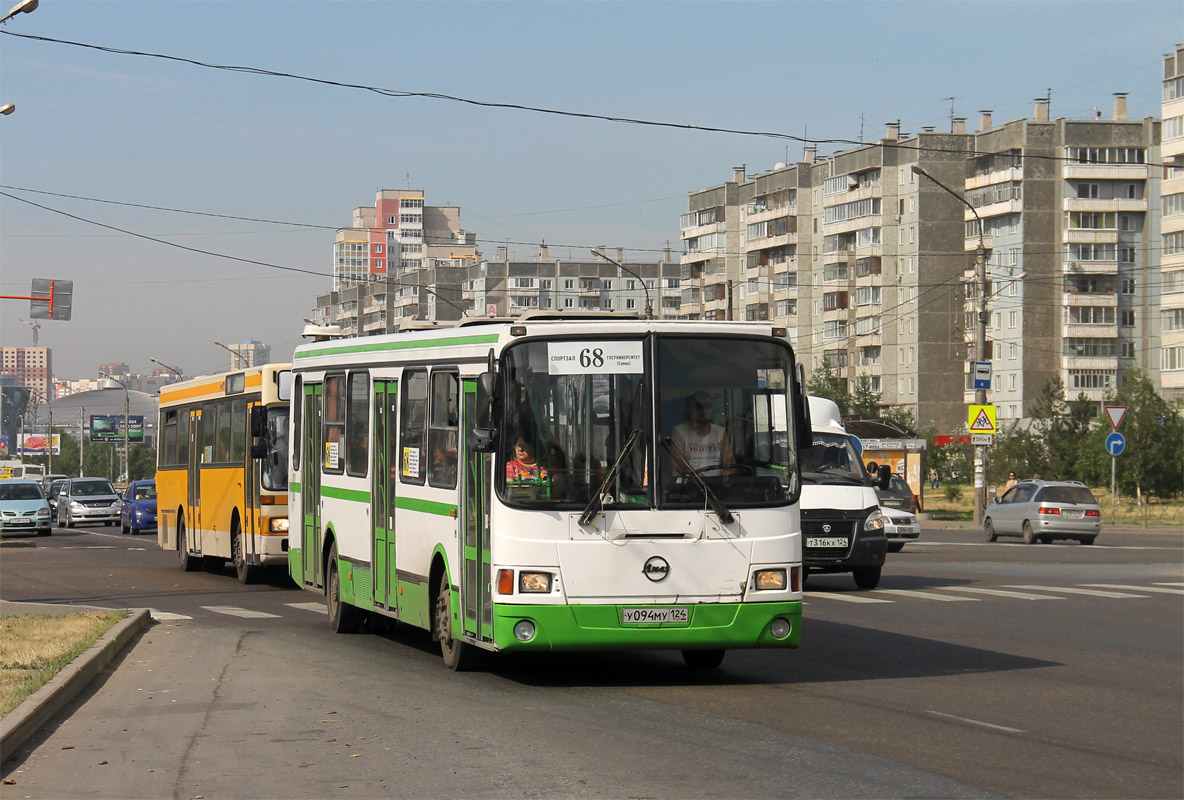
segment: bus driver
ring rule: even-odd
[[[671,437],[674,445],[693,469],[697,471],[705,468],[722,465],[730,465],[735,463],[728,437],[723,427],[710,421],[709,412],[712,406],[712,399],[707,392],[700,390],[686,397],[686,421],[674,427]]]

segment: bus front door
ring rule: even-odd
[[[322,585],[320,555],[320,494],[321,464],[324,457],[321,451],[321,416],[322,384],[305,385],[303,416],[304,435],[302,465],[302,533],[301,537],[302,557],[302,577],[304,585],[317,586]]]
[[[201,468],[204,459],[203,455],[201,431],[201,409],[191,411],[189,418],[189,442],[187,476],[187,506],[185,510],[186,539],[184,543],[178,542],[178,547],[185,547],[191,554],[201,555]]]
[[[463,486],[461,516],[463,527],[463,576],[461,586],[461,594],[464,611],[464,632],[480,640],[492,640],[492,615],[490,543],[489,538],[490,474],[491,454],[474,451],[471,435],[464,435],[463,440],[462,476]],[[466,379],[463,383],[464,401],[464,419],[461,426],[461,432],[471,432],[476,426],[476,381]]]
[[[372,466],[371,493],[373,588],[375,606],[397,612],[397,590],[395,552],[395,507],[398,463],[397,410],[397,382],[376,380],[374,384],[374,462]]]

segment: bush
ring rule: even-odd
[[[962,491],[958,485],[946,484],[942,489],[945,499],[950,502],[954,502],[958,500]]]

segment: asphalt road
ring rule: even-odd
[[[687,672],[676,653],[571,654],[500,659],[487,673],[449,674],[426,635],[406,627],[354,636],[333,636],[317,596],[295,589],[282,574],[259,586],[242,587],[230,574],[183,573],[150,536],[121,536],[116,528],[59,530],[28,548],[5,548],[0,563],[0,595],[9,600],[153,608],[156,622],[49,728],[3,766],[5,798],[112,797],[904,797],[1184,797],[1184,535],[1104,532],[1096,546],[985,543],[975,531],[924,531],[922,541],[893,554],[877,591],[859,592],[848,575],[810,577],[802,647],[796,651],[734,651],[715,674]]]

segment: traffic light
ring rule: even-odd
[[[30,302],[30,317],[36,319],[70,320],[72,308],[72,281],[34,278],[32,282],[32,288]]]

